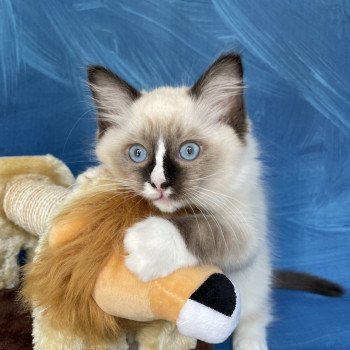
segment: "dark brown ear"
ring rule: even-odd
[[[229,53],[221,56],[213,63],[190,89],[190,94],[199,102],[200,106],[201,112],[205,114],[207,118],[213,118],[214,121],[224,122],[232,126],[241,140],[243,141],[248,128],[243,95],[243,69],[240,55],[233,53]]]
[[[141,93],[125,81],[108,69],[101,66],[88,66],[88,81],[96,107],[97,107],[98,117],[99,137],[102,136],[109,127],[119,125],[120,120],[123,116],[123,114],[130,106],[134,100],[141,96]]]

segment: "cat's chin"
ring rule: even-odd
[[[161,197],[163,198],[157,199],[152,201],[153,203],[160,211],[170,213],[174,212],[182,206],[183,205],[179,202],[165,197]]]

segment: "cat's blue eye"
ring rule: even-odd
[[[195,159],[198,157],[200,150],[200,149],[199,145],[193,142],[187,142],[189,143],[184,143],[180,148],[179,152],[182,159],[190,161]]]
[[[140,163],[144,161],[148,158],[148,154],[146,149],[142,146],[137,144],[133,145],[129,148],[129,156],[131,160],[137,163]]]

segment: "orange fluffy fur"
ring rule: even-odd
[[[67,205],[53,221],[53,227],[58,224],[71,224],[75,222],[86,222],[85,226],[81,224],[79,232],[72,240],[61,246],[52,247],[47,244],[37,256],[35,260],[26,267],[22,293],[25,301],[31,305],[35,300],[35,305],[44,308],[46,319],[55,329],[60,330],[68,335],[81,337],[91,346],[115,341],[123,331],[142,324],[121,319],[104,313],[97,305],[93,299],[92,294],[97,277],[105,263],[112,254],[119,254],[125,230],[137,221],[150,215],[162,215],[159,211],[141,197],[128,193],[105,192],[85,195]],[[82,217],[87,219],[82,221]]]

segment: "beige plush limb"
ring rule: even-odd
[[[69,190],[62,186],[55,185],[47,178],[36,176],[22,176],[16,178],[8,184],[4,198],[4,210],[7,218],[29,232],[40,236],[45,233],[48,224],[55,211],[61,202],[67,197]]]
[[[23,249],[27,251],[27,259],[31,260],[39,238],[12,222],[7,218],[3,209],[3,202],[6,188],[9,182],[19,175],[23,175],[34,174],[47,177],[55,184],[67,187],[73,184],[74,178],[67,166],[57,159],[50,155],[44,156],[36,156],[4,157],[0,158],[0,289],[11,288],[17,285],[19,281],[19,268],[17,258],[20,250]]]

